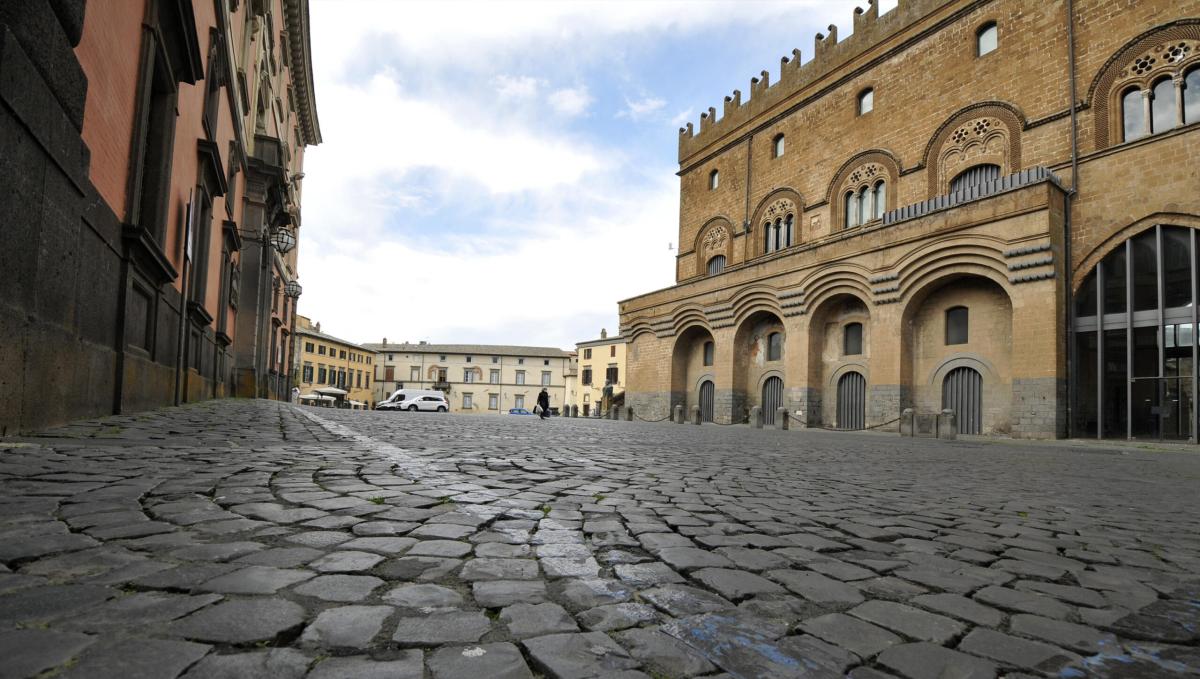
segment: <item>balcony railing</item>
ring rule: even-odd
[[[884,213],[883,224],[888,225],[922,217],[929,214],[1000,194],[1048,181],[1062,188],[1061,183],[1057,176],[1046,167],[1035,167],[992,180],[983,182],[961,190],[938,196],[928,200],[898,208]]]

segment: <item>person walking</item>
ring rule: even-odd
[[[549,417],[549,396],[547,390],[543,387],[537,398],[537,405],[540,409],[540,416],[543,420]]]

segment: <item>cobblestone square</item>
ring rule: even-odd
[[[1180,677],[1200,673],[1200,455],[1150,447],[902,439],[894,436],[572,419],[343,411],[303,408],[265,401],[226,400],[69,425],[0,445],[0,677],[125,677],[356,677],[511,678],[638,677]]]

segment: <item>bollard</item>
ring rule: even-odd
[[[618,410],[616,406],[610,406],[608,414],[608,419],[613,420],[618,420]]]
[[[632,406],[625,406],[623,410],[624,410],[624,421],[634,421],[634,411]]]
[[[899,424],[900,430],[900,435],[903,437],[910,437],[914,436],[914,412],[912,408],[907,408],[902,411]]]
[[[673,419],[675,423],[679,424],[683,424],[685,423],[682,405],[674,405],[674,415]]]
[[[776,409],[775,424],[775,428],[779,430],[789,430],[789,423],[788,421],[789,417],[787,408],[781,406]]]
[[[753,406],[750,410],[749,419],[752,427],[758,429],[763,429],[763,416],[761,407],[757,406]]]
[[[693,405],[690,410],[690,422],[695,425],[700,425],[702,422],[700,409],[698,405]]]
[[[955,440],[957,437],[957,427],[956,416],[953,410],[947,409],[943,409],[937,418],[936,433],[937,438],[947,440]]]
[[[578,418],[579,414],[579,409],[578,405],[571,405],[570,408],[570,417],[574,418]]]

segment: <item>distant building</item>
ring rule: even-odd
[[[354,407],[372,408],[376,401],[372,384],[376,353],[370,349],[322,332],[319,322],[314,325],[305,316],[297,316],[296,329],[297,356],[295,382],[303,397],[312,394],[321,395],[321,389],[333,387],[349,392],[342,398]],[[304,403],[323,403],[327,401],[306,399]]]
[[[513,408],[524,408],[532,411],[542,388],[548,388],[551,408],[560,410],[566,401],[566,377],[572,366],[570,352],[548,347],[411,343],[389,344],[385,339],[383,343],[361,345],[378,354],[375,369],[375,397],[378,402],[399,388],[434,389],[445,391],[452,413],[502,414]]]
[[[594,416],[599,409],[603,413],[603,398],[606,385],[611,386],[613,396],[623,395],[625,388],[625,381],[626,340],[621,336],[609,337],[603,328],[599,339],[577,343],[578,367],[578,388],[572,403],[578,407],[580,416]]]

